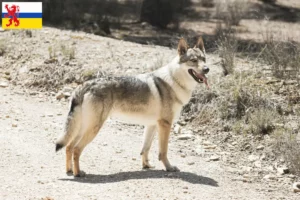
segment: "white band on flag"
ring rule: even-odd
[[[42,2],[2,2],[2,13],[7,13],[5,6],[7,3],[9,7],[14,4],[19,6],[20,8],[20,13],[42,13]]]

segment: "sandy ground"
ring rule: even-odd
[[[139,155],[142,143],[142,127],[122,124],[109,120],[100,132],[98,136],[85,150],[81,158],[81,167],[88,175],[83,178],[74,178],[65,174],[64,159],[65,155],[64,151],[55,154],[54,145],[56,138],[62,131],[65,116],[68,109],[67,103],[54,101],[49,97],[41,95],[31,97],[22,91],[17,91],[6,88],[0,88],[0,110],[1,114],[0,121],[0,155],[1,159],[0,166],[0,177],[1,181],[0,192],[0,199],[39,199],[47,197],[55,199],[240,199],[297,199],[298,196],[290,191],[267,191],[264,184],[251,183],[235,181],[236,176],[229,173],[223,166],[221,161],[207,162],[207,158],[193,155],[189,153],[183,158],[179,152],[193,152],[197,143],[197,139],[193,141],[179,141],[173,134],[171,138],[169,156],[171,161],[182,170],[177,173],[164,172],[162,164],[157,160],[157,141],[155,140],[150,157],[156,169],[145,171],[141,169],[141,160]]]
[[[33,31],[33,38],[27,38],[25,32],[16,32],[10,31],[0,32],[1,37],[9,38],[8,53],[0,58],[0,71],[2,80],[8,82],[8,87],[0,89],[0,186],[0,199],[39,199],[47,197],[57,199],[201,199],[299,199],[299,195],[295,194],[280,181],[262,180],[250,182],[242,178],[238,171],[243,167],[238,165],[234,168],[228,168],[224,160],[207,162],[208,158],[211,154],[197,153],[197,149],[203,138],[199,135],[194,135],[190,140],[178,140],[178,136],[172,133],[169,148],[169,158],[172,163],[182,170],[177,173],[171,173],[165,172],[162,164],[158,160],[157,138],[150,153],[150,159],[156,168],[148,171],[142,170],[140,154],[143,139],[141,126],[134,126],[108,120],[96,138],[84,151],[81,158],[81,167],[88,175],[83,178],[74,178],[65,174],[65,155],[64,151],[55,154],[55,144],[56,138],[63,130],[64,121],[68,110],[68,101],[56,101],[54,93],[46,92],[36,92],[37,88],[22,87],[24,83],[35,74],[44,70],[47,65],[43,62],[49,58],[49,46],[64,44],[74,44],[76,48],[76,57],[68,64],[61,64],[57,67],[66,68],[71,70],[96,68],[115,75],[132,74],[147,72],[155,62],[165,63],[176,54],[176,50],[152,45],[143,45],[91,35],[80,32],[64,31],[46,27],[41,31]],[[208,57],[210,64],[219,59],[211,53]],[[217,78],[215,65],[211,70],[209,77]],[[8,70],[12,80],[8,81],[3,78]]]

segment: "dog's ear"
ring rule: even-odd
[[[196,46],[195,44],[195,48],[199,48],[202,52],[205,52],[204,43],[202,37],[200,36],[197,41]]]
[[[188,46],[186,42],[182,37],[179,41],[178,46],[178,50],[177,48],[178,52],[178,53],[180,56],[185,54],[187,52]]]

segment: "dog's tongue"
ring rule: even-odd
[[[201,78],[199,79],[203,79],[202,80],[205,84],[207,88],[207,89],[211,89],[210,88],[208,84],[206,76],[201,74],[199,74],[197,75]]]
[[[207,89],[211,89],[210,88],[208,84],[206,76],[203,80],[203,81],[205,84],[207,88]]]

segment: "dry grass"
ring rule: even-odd
[[[61,54],[63,57],[63,59],[68,60],[76,59],[75,58],[75,53],[76,51],[75,46],[68,44],[58,44],[61,42],[54,42],[54,44],[48,47],[49,60],[50,59],[57,59]]]
[[[193,113],[195,114],[193,124],[205,124],[213,122],[218,114],[218,107],[216,106],[217,102],[217,95],[215,91],[210,91],[196,90],[194,94],[190,101],[190,104],[188,104],[183,108],[183,112],[186,113]],[[186,115],[189,116],[189,115],[190,114]]]
[[[53,46],[49,46],[48,49],[49,59],[56,59],[57,55],[57,51],[55,47]]]
[[[299,84],[300,60],[300,45],[292,41],[280,42],[268,31],[264,37],[264,46],[256,61],[263,61],[264,66],[268,64],[272,73],[276,78],[285,80],[272,85],[266,84],[266,77],[262,74],[257,74],[258,70],[250,71],[250,70],[239,72],[236,68],[236,58],[238,45],[235,36],[228,25],[225,29],[219,24],[215,32],[218,38],[218,52],[221,58],[221,66],[224,71],[225,77],[221,77],[218,83],[214,83],[211,91],[199,91],[194,96],[196,100],[192,100],[191,105],[187,106],[188,112],[195,113],[194,126],[201,124],[209,124],[217,122],[220,124],[229,124],[227,128],[235,133],[246,135],[250,134],[258,136],[268,134],[272,137],[275,136],[275,143],[273,150],[284,156],[286,162],[291,172],[300,175],[300,141],[296,139],[298,133],[288,130],[288,128],[280,126],[289,120],[291,117],[299,120],[299,89],[295,81],[285,81],[292,79],[297,79]],[[299,126],[295,131],[298,132]]]
[[[223,29],[221,24],[218,24],[216,28],[216,34],[218,38],[217,42],[218,50],[219,55],[221,59],[221,67],[222,65],[224,75],[232,74],[234,73],[235,65],[235,60],[237,48],[238,47],[237,40],[235,37],[234,33],[229,29]]]
[[[216,113],[217,113],[217,108],[212,104],[201,104],[201,106],[199,106],[197,113],[197,115],[193,121],[193,124],[201,125],[214,122]]]
[[[34,87],[41,88],[41,89],[49,91],[49,90],[56,91],[66,83],[66,78],[67,76],[69,81],[75,80],[75,70],[70,70],[59,65],[55,64],[49,64],[51,65],[46,65],[42,66],[43,71],[39,71],[34,74],[32,79],[26,83],[30,87]]]
[[[283,42],[279,41],[275,38],[274,34],[267,30],[263,36],[265,45],[261,53],[262,61],[271,66],[271,70],[273,75],[277,78],[284,79],[299,79],[300,67],[299,62],[300,64],[300,45],[293,41],[289,41]]]
[[[272,132],[275,128],[275,123],[279,121],[281,117],[280,116],[276,111],[268,109],[262,108],[260,108],[256,110],[249,115],[249,130],[252,134],[256,135],[263,134],[268,134]]]
[[[216,18],[224,20],[226,24],[230,25],[228,26],[235,25],[233,26],[238,26],[240,22],[248,11],[249,9],[249,4],[248,0],[223,0],[225,1],[218,0],[216,4],[215,16]]]
[[[49,59],[45,60],[43,65],[38,68],[32,75],[28,80],[26,84],[30,87],[34,87],[39,88],[42,90],[49,90],[56,91],[60,89],[64,84],[69,83],[75,82],[80,83],[83,81],[83,76],[79,73],[83,70],[76,67],[67,66],[70,60],[75,58],[75,47],[64,42],[58,41],[54,41],[48,48]],[[61,43],[65,43],[62,46]]]
[[[230,25],[234,25],[237,26],[248,11],[249,7],[249,3],[248,0],[229,0],[227,6],[228,12],[227,21]]]
[[[245,113],[251,112],[260,107],[270,108],[271,110],[276,108],[275,102],[270,101],[268,95],[272,92],[267,89],[264,84],[258,84],[259,82],[251,72],[240,72],[242,73],[237,73],[229,77],[225,77],[222,83],[218,88],[219,98],[218,106],[219,108],[219,116],[223,119],[240,119],[247,114]]]
[[[66,45],[62,44],[61,47],[61,51],[65,58],[70,60],[75,58],[75,47],[71,45]]]
[[[81,84],[85,81],[100,77],[107,76],[101,69],[92,68],[86,69],[82,69],[81,67],[67,66],[62,65],[58,62],[56,63],[52,63],[41,66],[42,67],[38,68],[43,70],[38,70],[32,74],[32,77],[27,80],[27,86],[32,87],[38,88],[42,90],[51,91],[59,91],[65,84],[74,83]]]
[[[252,123],[252,132],[257,133],[261,131],[265,134],[264,127],[266,123],[267,130],[269,130],[269,120],[272,115],[270,114],[277,109],[279,103],[277,101],[269,98],[273,93],[259,78],[258,80],[252,72],[242,72],[240,73],[236,73],[232,75],[221,78],[218,83],[214,83],[210,91],[204,90],[200,90],[196,92],[188,105],[184,107],[183,116],[186,113],[195,114],[195,123],[199,122],[201,124],[214,121],[227,121],[232,122],[232,129],[235,121],[242,120],[244,124],[249,124],[249,129]],[[259,124],[257,116],[258,114],[257,108],[264,110],[267,110],[263,116],[260,116],[263,118],[264,124]]]
[[[291,131],[287,130],[282,130],[280,129],[275,131],[274,136],[274,149],[277,154],[284,157],[285,160],[291,172],[297,175],[300,175],[300,142],[297,138],[297,134],[293,134]]]
[[[88,69],[84,70],[81,74],[81,78],[82,76],[83,81],[91,80],[92,79],[97,78],[98,70],[94,69]]]
[[[274,93],[273,86],[264,84],[266,83],[264,77],[257,77],[254,71],[250,71],[238,72],[238,71],[228,76],[219,78],[218,82],[212,83],[213,87],[209,90],[198,90],[193,96],[190,103],[184,107],[183,114],[185,116],[194,116],[193,124],[196,126],[200,124],[209,124],[211,125],[217,123],[219,127],[222,124],[228,124],[227,129],[239,134],[248,134],[259,135],[270,134],[274,131],[276,127],[275,125],[283,122],[283,116],[289,108],[288,101],[285,101],[283,97],[278,98]]]

